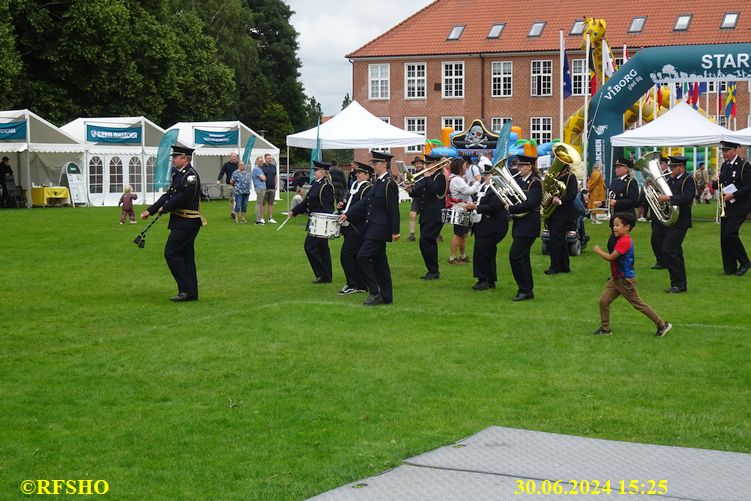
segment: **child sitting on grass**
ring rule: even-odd
[[[611,263],[611,276],[607,283],[599,301],[601,320],[601,327],[593,333],[597,335],[611,335],[609,320],[610,304],[618,297],[622,295],[635,309],[651,319],[657,327],[656,336],[661,337],[665,336],[673,326],[665,321],[650,307],[641,299],[636,288],[636,276],[634,268],[634,248],[631,238],[630,233],[634,225],[634,216],[628,213],[616,213],[613,218],[612,230],[616,239],[614,248],[609,254],[596,245],[593,250],[604,259]]]
[[[117,206],[122,205],[122,209],[120,221],[121,225],[125,223],[126,217],[127,215],[130,219],[131,224],[136,224],[136,220],[134,211],[133,206],[133,201],[138,198],[137,194],[132,192],[132,188],[129,184],[125,188],[124,192],[119,201]]]

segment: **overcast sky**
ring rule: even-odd
[[[385,32],[406,18],[432,2],[432,0],[380,0],[376,1],[356,0],[285,0],[295,13],[291,18],[291,23],[299,34],[298,42],[300,47],[298,55],[302,63],[301,78],[307,95],[314,97],[320,102],[324,115],[332,115],[340,111],[345,94],[352,93],[351,85],[352,79],[351,64],[344,56]]]

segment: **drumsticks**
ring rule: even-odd
[[[277,231],[281,230],[291,218],[290,215],[288,215],[284,222],[277,228]]]

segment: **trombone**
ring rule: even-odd
[[[425,176],[431,176],[439,170],[444,168],[452,160],[449,158],[443,158],[443,159],[414,174],[407,171],[404,172],[404,180],[398,186],[403,187],[407,185],[412,185]]]

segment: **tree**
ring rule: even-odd
[[[352,100],[350,97],[349,93],[347,93],[344,98],[343,100],[341,109],[343,110],[351,104]]]
[[[269,137],[273,143],[280,144],[286,142],[286,136],[293,133],[294,130],[288,114],[282,105],[278,103],[272,103],[266,107],[263,111],[260,122],[263,130],[268,130],[267,137]]]
[[[13,27],[10,21],[10,15],[8,7],[8,0],[0,0],[0,47],[4,48],[0,52],[0,68],[2,68],[2,72],[0,72],[0,109],[5,109],[13,107],[20,94],[20,90],[18,86],[18,79],[22,70],[22,64],[21,57],[16,49],[15,38],[13,34]]]

